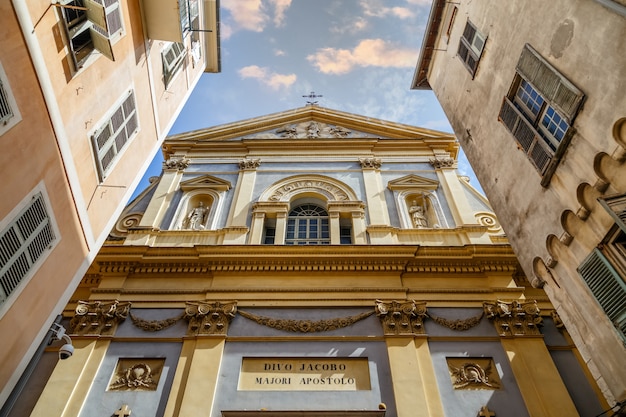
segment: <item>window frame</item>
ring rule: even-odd
[[[77,72],[89,63],[90,59],[95,56],[94,51],[98,52],[111,60],[115,61],[112,45],[124,35],[124,27],[120,0],[63,0],[59,3],[60,13],[60,20],[66,35],[70,59],[73,63],[74,69]],[[65,6],[87,7],[86,11],[81,11]],[[82,43],[76,45],[74,41],[82,38]]]
[[[20,113],[8,79],[1,63],[0,64],[0,107],[1,111],[6,112],[3,117],[0,114],[0,136],[1,136],[22,120],[21,113]]]
[[[163,68],[163,81],[166,89],[168,88],[174,78],[178,73],[183,64],[188,53],[184,43],[172,42],[164,48],[161,53]],[[169,60],[168,56],[173,53],[174,54],[173,59]]]
[[[137,103],[133,89],[131,87],[116,103],[99,124],[90,136],[94,155],[94,159],[100,181],[103,182],[116,163],[120,156],[128,147],[130,143],[137,135],[140,129]],[[120,110],[124,116],[123,122],[116,128],[114,127],[116,123],[120,123],[115,118]],[[128,99],[132,99],[133,108],[129,113],[125,107]],[[116,140],[122,132],[126,132],[126,139],[121,144]],[[134,129],[130,132],[127,131],[127,125],[134,119]],[[100,135],[109,128],[109,137],[103,140]],[[105,166],[103,161],[112,149],[113,153]]]
[[[17,251],[12,254],[7,260],[6,256],[8,251],[4,253],[6,261],[0,270],[0,305],[0,318],[5,314],[52,252],[61,239],[61,235],[52,210],[52,206],[44,186],[41,182],[0,222],[0,240],[4,239],[8,232],[17,228],[21,242]],[[17,225],[37,203],[39,203],[46,216],[31,232],[28,237],[24,237]],[[19,253],[28,252],[27,260],[27,268],[17,282],[13,283],[13,288],[7,293],[4,281],[4,275],[19,259],[24,260]],[[40,237],[45,229],[53,238],[43,245],[39,242],[39,252],[37,258],[33,259],[33,252],[28,250],[31,244],[35,243],[36,237]],[[5,251],[8,245],[3,244],[0,250]],[[24,262],[20,265],[24,268]]]
[[[318,204],[308,203],[302,203],[290,209],[286,221],[285,245],[301,246],[302,245],[330,245],[331,241],[330,232],[330,217],[328,212],[325,208]],[[310,214],[306,214],[301,210],[311,210],[315,208],[316,215]],[[305,231],[305,237],[301,236],[300,231]],[[290,231],[291,225],[293,230]],[[303,207],[308,206],[308,208]],[[300,213],[295,212],[300,211]]]
[[[461,60],[466,68],[470,73],[474,79],[487,41],[487,37],[481,33],[473,23],[468,19],[465,27],[459,41],[459,46],[457,50],[457,55]],[[482,43],[479,49],[474,46],[478,38]],[[473,64],[468,61],[473,60]]]
[[[509,90],[503,99],[498,118],[515,139],[519,149],[523,150],[533,165],[542,177],[541,185],[547,187],[554,172],[567,147],[576,131],[573,125],[574,120],[580,111],[585,97],[584,93],[573,84],[528,44],[525,44],[517,64],[515,73]],[[544,125],[545,116],[551,109],[568,127],[559,138]],[[541,100],[541,104],[536,102],[537,111],[536,115],[526,101],[519,96],[520,89],[526,93],[535,92]],[[523,88],[528,85],[529,89]]]

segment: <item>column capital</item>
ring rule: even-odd
[[[380,158],[372,157],[366,157],[364,158],[359,158],[359,161],[361,165],[362,169],[380,169],[382,163]]]
[[[217,301],[213,302],[207,301],[201,301],[197,302],[186,302],[185,317],[189,323],[187,332],[187,336],[214,335],[221,335],[226,336],[230,322],[235,316],[237,309],[237,304],[235,301],[223,303]]]
[[[375,308],[376,314],[381,321],[385,335],[399,336],[400,335],[406,336],[420,334],[425,334],[423,322],[427,315],[426,302],[417,303],[413,300],[399,301],[392,300],[388,302],[376,300]]]
[[[509,302],[500,301],[492,302],[484,302],[483,306],[486,317],[493,322],[500,336],[530,336],[541,335],[539,328],[542,324],[543,319],[540,315],[540,309],[538,308],[536,300],[524,302],[515,301]]]
[[[455,159],[454,159],[449,156],[434,156],[436,157],[430,159],[429,161],[432,166],[436,169],[449,168],[456,168],[456,163]]]
[[[119,302],[117,299],[112,301],[79,301],[75,310],[75,314],[70,323],[70,330],[72,334],[83,335],[113,335],[119,323],[125,320],[129,313],[131,305],[131,302]]]
[[[242,170],[254,170],[260,166],[261,162],[262,161],[258,158],[244,158],[239,161],[239,169]]]
[[[174,157],[163,161],[163,170],[173,170],[177,171],[186,169],[191,161],[185,157]]]

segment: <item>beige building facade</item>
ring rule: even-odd
[[[128,205],[64,311],[65,323],[76,350],[70,359],[58,361],[58,342],[45,353],[16,409],[22,416],[84,416],[105,415],[247,417],[261,416],[390,417],[561,416],[596,415],[609,408],[545,293],[528,283],[487,200],[456,172],[459,143],[448,134],[310,105],[289,111],[173,136],[165,140],[163,174]]]
[[[626,165],[626,77],[626,55],[619,53],[626,35],[626,5],[623,1],[481,2],[449,2],[434,0],[426,33],[411,88],[434,90],[526,273],[537,287],[543,287],[561,317],[610,405],[623,404],[626,399],[626,230],[625,219]]]
[[[59,2],[14,0],[0,3],[0,142],[3,147],[0,163],[4,178],[0,206],[0,329],[7,347],[0,355],[0,404],[6,403],[35,352],[87,270],[202,73],[219,71],[219,4],[215,1],[190,0],[172,1],[64,0]],[[170,31],[163,30],[168,22]]]

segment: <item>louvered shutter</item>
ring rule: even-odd
[[[57,238],[51,224],[42,194],[33,197],[29,206],[4,230],[0,234],[0,302],[4,301],[18,286],[21,282],[30,272],[38,260],[50,249],[52,244]]]
[[[13,112],[10,105],[9,98],[8,94],[4,87],[2,79],[0,77],[0,124],[6,124],[9,119],[13,116]]]
[[[100,4],[93,0],[83,0],[84,5],[87,9],[86,11],[87,19],[94,24],[102,28],[105,33],[108,33],[108,25],[107,21],[106,10],[104,6]]]
[[[111,42],[108,37],[103,35],[93,28],[93,27],[89,28],[90,33],[93,43],[95,49],[111,60],[115,61]]]
[[[626,284],[614,268],[605,257],[597,248],[583,261],[577,270],[588,286],[598,302],[609,318],[620,332],[622,337],[626,340]]]
[[[583,100],[584,94],[535,51],[530,45],[526,44],[519,59],[516,70],[529,82],[534,86],[543,97],[557,107],[570,125]]]

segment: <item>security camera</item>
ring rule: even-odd
[[[70,358],[73,354],[75,349],[72,343],[71,339],[66,333],[66,329],[61,325],[54,322],[50,330],[54,336],[55,340],[62,340],[66,343],[59,348],[59,359],[64,360]]]
[[[59,350],[59,359],[64,360],[69,358],[73,355],[74,351],[74,347],[71,343],[67,343],[62,346]]]

